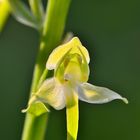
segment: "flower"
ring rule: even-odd
[[[90,60],[89,59],[89,55],[87,49],[83,46],[82,45],[80,41],[77,37],[75,37],[69,42],[68,43],[58,47],[52,52],[47,62],[46,67],[46,68],[50,70],[54,69],[54,77],[46,80],[43,84],[40,89],[36,95],[43,101],[47,103],[57,110],[59,110],[65,107],[67,103],[70,104],[72,103],[74,94],[77,94],[80,100],[90,103],[105,103],[115,99],[121,99],[125,102],[127,103],[127,102],[126,98],[121,97],[121,96],[113,91],[106,88],[97,86],[87,83],[89,75],[89,68],[88,64]],[[45,92],[43,91],[42,93],[42,89],[46,91]]]
[[[39,115],[50,110],[48,108],[45,104],[49,105],[58,110],[62,109],[66,106],[67,126],[67,140],[76,140],[77,138],[78,127],[79,115],[78,99],[85,102],[98,104],[105,103],[109,102],[115,99],[120,99],[124,101],[126,103],[128,103],[127,99],[122,97],[117,93],[107,88],[103,87],[96,86],[89,83],[87,83],[89,76],[89,67],[88,65],[90,60],[88,51],[87,50],[81,43],[79,39],[75,36],[72,40],[67,43],[56,48],[50,55],[46,64],[46,69],[50,70],[54,70],[54,76],[45,80],[37,91],[37,92],[33,94],[33,95],[29,101],[29,105],[27,109],[23,110],[23,113],[27,111],[32,114]]]
[[[46,67],[49,71],[54,69],[54,77],[48,79],[44,81],[38,90],[29,101],[29,105],[39,102],[48,104],[57,110],[63,109],[64,107],[73,106],[75,103],[75,98],[77,97],[82,101],[89,103],[91,103],[100,104],[109,102],[115,99],[120,99],[124,101],[126,103],[128,103],[127,99],[122,97],[117,93],[107,88],[103,87],[96,86],[89,83],[87,83],[89,75],[89,67],[88,65],[90,60],[88,51],[87,50],[81,43],[79,39],[75,36],[72,40],[67,43],[56,48],[50,55],[47,62]]]

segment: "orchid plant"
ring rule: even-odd
[[[79,115],[79,100],[89,103],[98,104],[106,103],[116,99],[120,99],[127,103],[128,103],[127,99],[123,97],[117,93],[107,88],[103,87],[96,86],[88,83],[89,73],[90,73],[89,66],[90,59],[89,54],[87,49],[83,46],[78,37],[74,37],[66,43],[59,46],[63,33],[66,19],[70,3],[71,0],[49,0],[47,7],[45,12],[42,0],[29,0],[29,7],[24,3],[20,0],[0,0],[0,31],[2,31],[6,20],[10,12],[14,16],[16,20],[25,25],[35,28],[40,34],[40,38],[41,38],[38,55],[35,65],[32,84],[31,89],[31,95],[28,103],[28,107],[21,111],[27,113],[24,127],[22,136],[22,140],[44,140],[45,129],[47,125],[47,120],[50,110],[50,106],[57,110],[60,110],[66,107],[67,125],[67,140],[76,140],[77,138]],[[53,70],[53,76],[48,79],[48,71],[50,71]]]

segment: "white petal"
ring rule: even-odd
[[[67,108],[74,106],[77,102],[77,95],[70,85],[68,84],[70,83],[65,83],[67,84],[63,85],[63,88],[65,100]]]
[[[41,101],[50,105],[54,108],[58,110],[63,109],[65,106],[65,102],[63,90],[62,86],[57,82],[55,78],[50,78],[52,79],[48,79],[45,81],[44,82],[40,88],[36,95]]]
[[[78,91],[79,95],[78,95],[80,100],[90,103],[100,104],[109,102],[116,99],[120,99],[124,101],[125,103],[129,103],[128,102],[126,98],[124,98],[117,93],[107,88],[103,87],[95,86],[88,83],[85,83],[81,85],[82,86],[78,88]]]

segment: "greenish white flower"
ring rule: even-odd
[[[45,80],[41,85],[37,92],[33,94],[33,95],[29,101],[29,104],[27,109],[23,110],[23,112],[28,112],[37,115],[41,115],[41,114],[49,111],[46,105],[51,105],[54,109],[58,110],[62,109],[66,107],[67,125],[67,140],[76,140],[78,131],[79,112],[78,99],[85,102],[97,104],[106,103],[116,99],[120,99],[124,101],[126,103],[128,103],[127,99],[122,97],[122,96],[115,92],[107,88],[96,86],[89,83],[87,83],[89,76],[89,67],[88,65],[90,60],[88,51],[87,50],[81,43],[79,39],[75,36],[72,40],[67,43],[56,48],[50,55],[46,64],[46,69],[50,70],[54,70],[54,76]]]
[[[45,80],[40,87],[36,93],[34,94],[29,103],[29,105],[33,104],[37,102],[45,103],[51,106],[57,110],[63,109],[65,107],[69,107],[74,105],[76,101],[75,100],[76,96],[77,97],[82,101],[89,103],[100,104],[109,102],[116,99],[120,99],[124,101],[126,103],[128,103],[127,99],[122,97],[122,96],[115,92],[107,88],[93,85],[87,82],[88,81],[89,73],[89,67],[88,65],[90,60],[88,51],[87,50],[81,43],[79,39],[75,36],[72,40],[67,43],[56,48],[50,55],[47,62],[46,67],[49,71],[54,69],[54,76],[51,78]]]

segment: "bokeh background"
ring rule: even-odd
[[[73,0],[71,6],[66,26],[65,32],[71,31],[81,39],[82,43],[86,46],[89,51],[91,58],[90,66],[91,72],[89,81],[94,84],[107,87],[112,89],[129,99],[129,104],[127,105],[118,100],[107,104],[97,105],[93,105],[82,102],[80,102],[80,116],[78,140],[140,140],[140,7],[140,0]],[[0,35],[0,140],[20,140],[25,114],[21,114],[21,109],[25,108],[28,98],[34,64],[37,53],[37,49],[39,45],[39,35],[36,31],[19,23],[10,17],[4,31]],[[50,113],[49,124],[47,131],[47,135],[45,139],[50,140],[66,140],[66,128],[65,109],[61,111],[56,111],[54,110]]]

